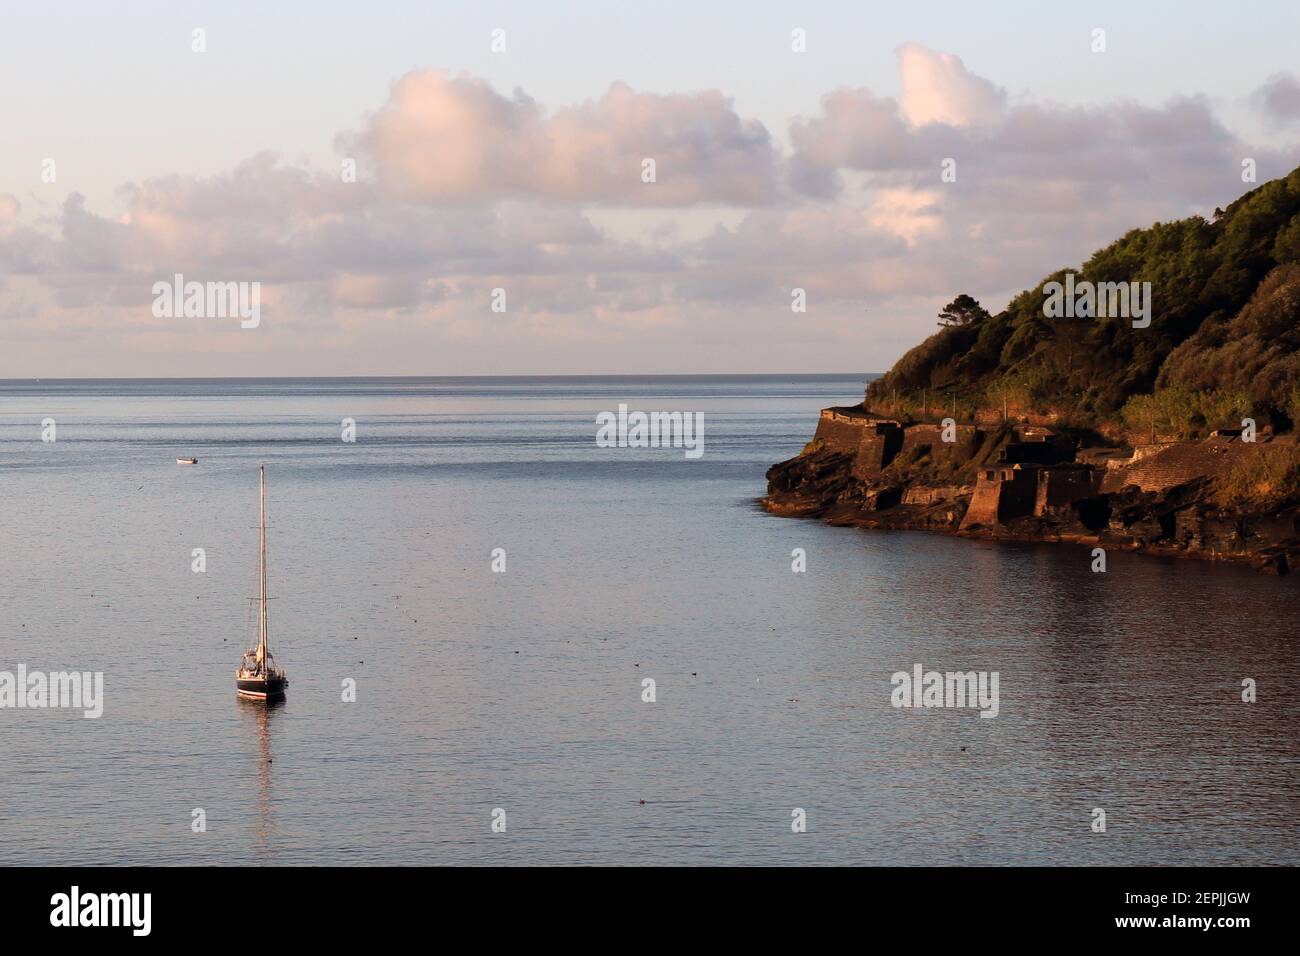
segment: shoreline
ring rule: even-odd
[[[1284,576],[1292,570],[1289,565],[1281,567],[1253,552],[1225,552],[1128,541],[1109,540],[1100,533],[1057,532],[1048,534],[1038,534],[1010,529],[960,529],[936,526],[927,522],[907,519],[902,516],[868,517],[849,506],[828,509],[794,505],[764,496],[753,500],[764,512],[775,517],[807,521],[816,520],[833,527],[852,527],[865,531],[902,531],[922,533],[972,541],[1041,544],[1069,544],[1158,557],[1177,558],[1245,567],[1258,572]]]
[[[814,437],[797,456],[767,469],[768,493],[756,500],[765,511],[777,517],[817,518],[831,525],[933,532],[979,540],[1081,544],[1096,548],[1235,564],[1282,576],[1300,566],[1300,502],[1246,500],[1230,509],[1218,498],[1221,479],[1276,449],[1295,454],[1293,435],[1244,437],[1224,429],[1201,441],[1162,441],[1130,447],[1083,448],[1072,433],[1042,424],[1001,422],[992,427],[980,422],[946,427],[880,415],[862,406],[823,409]]]

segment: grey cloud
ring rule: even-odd
[[[1300,80],[1290,73],[1278,73],[1270,77],[1252,96],[1253,101],[1269,120],[1278,125],[1293,124],[1300,120]]]

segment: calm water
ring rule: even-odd
[[[1108,574],[1091,574],[1086,548],[996,545],[918,534],[864,532],[769,517],[755,507],[769,463],[791,456],[810,438],[819,408],[860,397],[862,377],[0,383],[0,669],[101,670],[107,675],[104,717],[88,721],[77,711],[0,710],[0,861],[7,863],[685,863],[1053,864],[1300,863],[1299,582],[1213,565],[1111,554]],[[270,712],[235,700],[232,671],[255,632],[247,598],[256,593],[257,463],[267,464],[273,648],[292,679],[287,704]],[[705,456],[688,462],[679,450],[597,449],[594,417],[619,405],[705,412]],[[938,669],[999,671],[1001,712],[892,709],[890,675],[919,662]],[[1259,702],[1240,702],[1241,678],[1258,680]],[[807,549],[808,573],[791,573],[791,549]],[[1093,807],[1106,809],[1107,833],[1089,832]],[[342,418],[357,420],[356,444],[339,441]],[[807,810],[808,833],[791,833],[793,807]],[[56,419],[57,442],[39,441],[43,418]],[[492,549],[506,549],[506,574],[491,573]],[[490,832],[495,807],[507,810],[507,833]],[[205,809],[208,832],[191,833],[192,809]],[[192,548],[206,549],[207,572],[191,571]],[[657,702],[641,702],[644,677],[656,680]],[[344,679],[357,681],[356,703],[341,701]]]

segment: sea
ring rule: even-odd
[[[0,381],[0,671],[102,673],[101,716],[76,707],[0,707],[0,864],[173,865],[1138,865],[1300,863],[1300,580],[1205,562],[1111,552],[1100,573],[1087,546],[982,542],[915,532],[866,531],[771,516],[759,507],[768,466],[796,455],[812,436],[820,408],[859,401],[868,375]],[[286,701],[273,708],[236,699],[234,669],[256,638],[259,471],[266,471],[270,649],[290,677]],[[620,409],[701,414],[704,451],[597,444],[598,419]],[[916,670],[997,675],[997,707],[900,707],[896,689]]]

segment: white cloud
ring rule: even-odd
[[[667,95],[636,92],[622,82],[613,84],[599,99],[548,114],[521,90],[506,98],[482,80],[431,70],[408,73],[394,87],[387,103],[371,116],[362,131],[340,136],[340,146],[365,158],[380,184],[392,196],[421,203],[528,197],[634,205],[684,205],[701,202],[751,204],[769,200],[776,185],[777,156],[766,129],[758,122],[739,117],[729,100],[717,91]],[[643,182],[643,161],[654,160],[655,182]]]
[[[987,125],[994,123],[1000,118],[1006,108],[1006,93],[992,83],[967,71],[961,59],[955,55],[935,52],[915,43],[908,43],[897,49],[902,86],[901,111],[907,121],[914,126],[938,123],[954,126]]]

